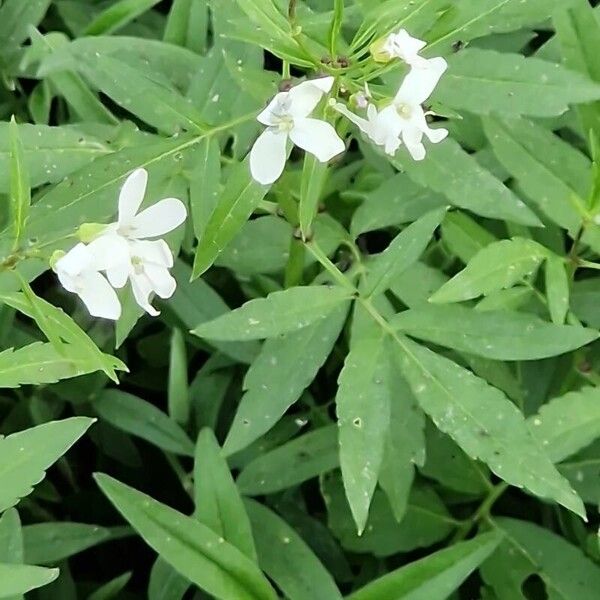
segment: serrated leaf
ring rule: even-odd
[[[561,115],[572,105],[600,99],[600,85],[577,72],[570,71],[558,64],[520,55],[471,48],[462,50],[450,58],[448,71],[442,78],[435,92],[434,98],[450,108],[467,110],[472,113],[488,115],[492,113],[511,116],[522,115],[544,117]]]
[[[330,353],[346,319],[347,305],[336,308],[328,317],[298,331],[294,331],[277,338],[270,339],[265,342],[259,355],[248,371],[244,380],[245,393],[241,400],[224,445],[224,451],[228,456],[245,447],[271,429],[310,384]]]
[[[445,284],[431,296],[430,301],[436,303],[448,303],[464,301],[511,287],[517,283],[524,277],[533,274],[537,268],[547,255],[547,250],[542,246],[531,240],[522,238],[514,238],[510,240],[502,240],[491,244],[482,249],[472,258],[464,269]]]
[[[332,311],[344,304],[351,298],[352,292],[340,286],[320,286],[316,285],[290,288],[286,290],[273,292],[266,297],[249,301],[239,308],[213,320],[198,326],[191,332],[196,335],[210,339],[223,340],[251,340],[271,338],[305,328],[328,317]]]
[[[238,549],[250,559],[256,563],[256,552],[249,519],[239,492],[233,479],[226,461],[221,454],[221,449],[211,429],[205,428],[199,434],[195,450],[194,469],[194,480],[195,518]]]
[[[46,585],[55,580],[59,574],[59,569],[49,569],[41,567],[24,565],[4,564],[0,563],[0,595],[4,598],[21,594]]]
[[[368,584],[349,596],[347,600],[398,600],[402,599],[419,600],[445,600],[497,547],[503,537],[495,533],[487,533],[479,536],[470,541],[458,543],[391,572]]]
[[[445,196],[450,204],[473,212],[481,216],[508,221],[525,225],[539,226],[541,223],[535,214],[510,190],[499,180],[486,170],[453,139],[447,139],[442,143],[428,147],[427,161],[413,161],[405,151],[400,150],[391,161],[399,170],[404,171],[417,184]]]
[[[214,596],[223,600],[234,598],[242,600],[275,600],[276,594],[254,563],[237,549],[204,525],[192,518],[186,516],[138,491],[123,484],[104,474],[96,474],[95,478],[102,491],[149,545],[177,570],[191,581]]]
[[[600,334],[594,330],[576,326],[550,324],[531,314],[508,311],[490,311],[482,312],[459,305],[429,305],[405,311],[393,317],[389,324],[395,329],[414,337],[464,352],[496,360],[535,360],[566,353],[594,341]]]
[[[528,418],[528,424],[531,432],[543,447],[552,460],[557,463],[583,449],[600,437],[600,390],[596,388],[583,388],[582,390],[570,392],[562,396],[555,398],[541,407],[538,414]]]
[[[585,509],[580,498],[556,469],[537,441],[531,434],[521,413],[503,393],[450,360],[405,338],[397,337],[397,344],[399,365],[424,411],[430,416],[438,428],[452,437],[470,457],[484,461],[495,474],[512,485],[525,488],[535,495],[553,500],[585,518]]]
[[[228,173],[227,182],[219,199],[206,224],[195,255],[192,278],[196,278],[207,270],[239,231],[267,193],[269,188],[256,182],[251,176],[248,161],[244,161],[235,165]]]
[[[168,452],[189,456],[193,456],[194,446],[192,442],[180,426],[155,406],[131,394],[115,389],[106,389],[94,400],[93,405],[100,417],[115,427],[149,442]]]
[[[337,427],[332,425],[319,428],[304,434],[258,456],[247,464],[236,479],[236,483],[241,492],[246,495],[255,495],[270,494],[290,488],[339,467],[339,452]]]
[[[276,514],[264,506],[251,500],[246,500],[246,507],[255,532],[259,563],[261,567],[277,585],[287,597],[296,600],[313,600],[318,599],[341,600],[342,597],[332,577],[297,532]]]
[[[395,278],[417,261],[429,243],[435,230],[443,220],[447,209],[445,208],[436,209],[428,213],[407,227],[394,238],[386,250],[375,258],[370,266],[368,280],[365,291],[365,295],[377,295],[384,292]]]
[[[590,162],[583,154],[547,130],[526,120],[501,120],[487,117],[484,121],[484,129],[494,152],[502,164],[519,183],[525,192],[551,220],[572,233],[577,231],[582,219],[581,209],[582,203],[588,192],[590,181]]]
[[[87,430],[94,420],[84,417],[73,417],[68,419],[46,423],[33,428],[10,435],[0,440],[0,512],[13,506],[23,497],[31,493],[34,486],[44,479],[46,470],[72,446]]]

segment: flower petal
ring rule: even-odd
[[[82,243],[78,243],[55,263],[54,269],[59,275],[63,273],[72,278],[89,269],[93,269],[93,258],[87,246]]]
[[[291,99],[289,97],[289,92],[278,92],[273,98],[264,110],[257,116],[257,120],[261,123],[267,126],[271,126],[276,125],[275,117],[283,112],[287,112],[288,109],[291,103]]]
[[[413,37],[404,29],[400,29],[397,34],[392,34],[386,39],[385,50],[391,55],[401,59],[411,66],[419,64],[426,60],[418,55],[418,52],[426,46],[426,42]]]
[[[437,57],[413,67],[405,78],[394,100],[395,104],[401,103],[410,105],[411,106],[420,105],[430,97],[438,83],[441,77],[446,70],[448,65],[445,59],[441,57]]]
[[[129,265],[130,259],[129,246],[127,240],[123,237],[114,233],[110,233],[105,235],[102,235],[88,244],[87,248],[91,256],[93,270],[100,271],[111,269],[123,264]]]
[[[170,269],[173,265],[173,255],[167,243],[163,240],[156,240],[152,241],[143,240],[130,242],[130,247],[131,255],[139,258],[144,265],[151,264]]]
[[[422,142],[423,132],[413,125],[409,125],[403,130],[402,139],[412,158],[416,161],[421,161],[425,159],[426,155],[426,150]]]
[[[135,216],[131,222],[129,236],[133,238],[140,239],[161,236],[173,230],[183,223],[187,216],[187,211],[185,206],[181,200],[174,198],[167,198],[160,201],[144,210]]]
[[[90,271],[81,276],[81,287],[78,293],[79,296],[92,316],[115,320],[119,318],[121,314],[121,306],[116,293],[104,276],[98,272]]]
[[[133,171],[126,179],[121,189],[119,197],[118,209],[119,213],[118,218],[118,223],[120,227],[128,227],[138,210],[143,200],[147,186],[148,174],[145,169],[140,168]]]
[[[340,103],[336,103],[333,107],[336,111],[343,115],[349,120],[357,126],[358,126],[361,131],[368,135],[370,135],[372,128],[370,122],[366,119],[359,116],[352,112],[344,105]]]
[[[291,102],[289,112],[293,117],[307,117],[314,109],[322,97],[331,90],[334,81],[334,77],[324,77],[322,78],[305,81],[294,87],[288,92]]]
[[[167,268],[153,264],[145,264],[144,268],[147,276],[152,286],[154,292],[160,297],[164,299],[171,297],[175,291],[176,287],[176,280],[171,275]]]
[[[290,138],[299,147],[316,156],[319,161],[325,162],[344,151],[345,147],[344,141],[340,138],[334,128],[331,124],[321,120],[308,118],[296,119],[293,129],[290,132]]]
[[[157,316],[161,313],[153,307],[149,302],[149,297],[153,290],[150,282],[147,276],[143,273],[141,274],[132,274],[131,277],[132,290],[137,304],[145,311],[152,316]]]
[[[286,146],[287,136],[284,132],[280,132],[270,129],[266,129],[257,139],[250,153],[250,168],[252,176],[255,180],[264,185],[270,184],[276,181],[282,174],[287,156]]]

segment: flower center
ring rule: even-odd
[[[411,117],[412,111],[411,106],[405,103],[401,103],[396,106],[396,110],[400,117],[407,119]]]
[[[131,263],[134,269],[135,274],[138,275],[144,273],[144,267],[143,260],[139,257],[134,255],[131,259]]]
[[[294,126],[294,121],[292,115],[281,115],[276,118],[276,125],[279,132],[288,132],[292,130]]]

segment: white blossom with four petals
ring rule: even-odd
[[[146,192],[148,175],[144,169],[137,169],[128,176],[120,191],[118,206],[118,221],[100,229],[99,235],[88,244],[79,243],[66,254],[57,260],[53,268],[64,288],[80,297],[92,315],[117,320],[121,313],[121,307],[114,288],[122,288],[130,281],[136,302],[148,313],[156,317],[159,313],[150,303],[150,296],[155,293],[162,298],[169,298],[175,291],[176,283],[169,270],[173,265],[173,256],[169,247],[163,239],[149,240],[166,234],[183,223],[187,215],[185,205],[177,198],[166,198],[138,213]]]
[[[325,77],[304,82],[287,91],[278,93],[264,110],[258,115],[257,120],[268,128],[258,137],[250,153],[250,167],[253,178],[261,184],[270,184],[276,181],[282,174],[288,154],[287,146],[288,138],[297,146],[314,155],[320,162],[326,162],[345,150],[345,145],[331,124],[319,119],[309,117],[323,96],[332,89],[334,77]]]
[[[419,56],[419,52],[426,46],[426,42],[413,37],[404,29],[400,29],[397,33],[390,34],[386,39],[383,46],[383,51],[387,53],[390,57],[398,58],[402,60],[411,67],[418,67],[423,65],[428,60]]]

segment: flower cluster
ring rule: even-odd
[[[422,140],[425,135],[432,143],[439,143],[449,135],[447,129],[430,129],[422,104],[430,97],[447,67],[447,62],[441,57],[427,59],[418,55],[427,43],[410,36],[404,29],[388,36],[372,51],[376,60],[386,62],[393,59],[401,59],[409,66],[410,70],[392,101],[381,109],[369,101],[369,96],[361,92],[358,107],[365,110],[365,118],[354,113],[343,104],[330,100],[330,104],[359,128],[373,142],[388,154],[393,156],[403,142],[414,160],[423,160],[427,154]],[[277,180],[283,171],[288,152],[287,144],[288,138],[296,145],[317,157],[318,161],[325,162],[344,151],[345,145],[333,127],[325,121],[309,117],[323,96],[331,91],[334,83],[333,77],[323,77],[318,79],[306,81],[285,92],[278,93],[263,112],[256,119],[268,127],[259,137],[251,150],[250,165],[253,178],[263,184],[270,184]]]
[[[162,298],[169,298],[175,291],[176,283],[169,270],[173,265],[173,256],[167,243],[161,239],[149,240],[161,236],[173,230],[185,221],[187,214],[184,204],[176,198],[166,198],[138,213],[146,191],[148,175],[144,169],[137,169],[128,176],[120,192],[118,204],[118,221],[107,225],[90,225],[82,227],[89,243],[79,243],[53,263],[53,267],[63,287],[81,298],[91,315],[116,320],[121,315],[121,306],[115,290],[123,287],[130,281],[135,301],[150,315],[155,316],[160,313],[150,304],[151,295],[156,294]]]

